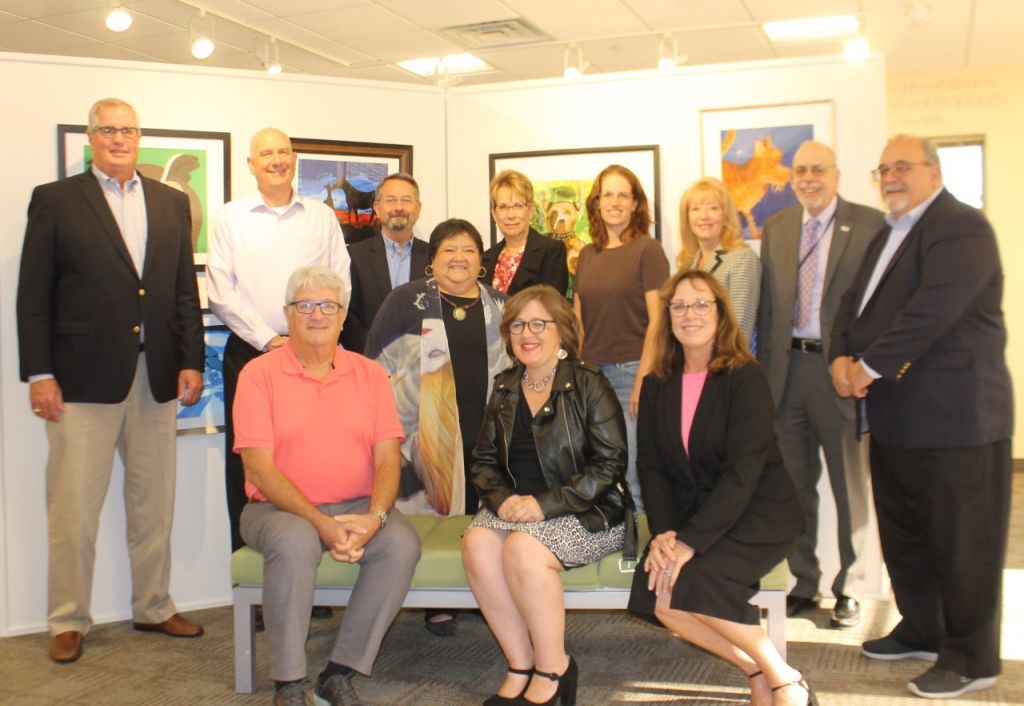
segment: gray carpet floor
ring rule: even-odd
[[[267,674],[265,634],[257,635],[257,694],[234,694],[231,608],[221,607],[189,614],[206,627],[206,636],[186,641],[133,631],[127,622],[98,625],[88,635],[83,658],[72,665],[58,665],[47,659],[48,635],[38,634],[0,639],[0,703],[22,706],[61,704],[117,705],[124,704],[267,704],[272,702],[272,685]],[[735,669],[673,638],[669,633],[618,612],[570,612],[567,621],[567,644],[581,666],[579,704],[684,704],[688,706],[748,703],[745,679]],[[479,704],[499,685],[505,663],[484,622],[476,615],[462,615],[457,637],[436,639],[424,630],[421,612],[403,610],[387,636],[372,678],[356,677],[354,684],[364,702],[375,705],[452,706]],[[866,602],[861,626],[845,631],[828,629],[828,610],[817,610],[788,620],[789,662],[803,671],[817,691],[822,704],[830,706],[897,706],[927,703],[906,691],[905,683],[928,667],[922,662],[877,662],[859,656],[861,641],[884,634],[899,618],[890,602]],[[1024,613],[1015,607],[1024,589],[1024,474],[1016,473],[1007,579],[1008,595],[1004,596],[1004,651],[1011,640],[1017,658],[1004,660],[1004,671],[995,688],[955,700],[959,705],[1024,703]],[[332,619],[312,622],[308,648],[310,675],[313,679],[325,661],[342,615],[339,609]]]

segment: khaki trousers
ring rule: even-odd
[[[86,634],[93,623],[90,612],[96,542],[100,513],[109,487],[115,448],[124,463],[124,501],[132,583],[132,613],[134,622],[161,623],[177,611],[168,593],[170,572],[170,537],[174,505],[176,459],[175,402],[156,403],[150,389],[144,354],[140,354],[133,384],[125,401],[115,404],[65,403],[65,412],[59,422],[48,422],[47,503],[49,535],[48,622],[51,635],[75,629]]]

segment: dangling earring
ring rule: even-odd
[[[478,275],[478,279],[481,279],[485,277],[487,273],[487,271],[485,267],[481,265],[479,274]]]
[[[425,276],[429,277],[433,276],[434,272],[433,271],[432,263],[430,264],[429,264],[425,267],[424,272]]]
[[[564,360],[568,357],[568,353],[565,349],[560,347],[558,350],[556,355],[559,360]]]

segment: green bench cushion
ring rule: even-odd
[[[426,515],[405,515],[420,536],[422,547],[422,556],[412,580],[412,588],[446,588],[467,586],[461,559],[461,537],[473,517],[469,516],[442,518]],[[595,563],[561,573],[563,586],[568,590],[591,590],[604,587],[609,588],[628,589],[632,582],[632,573],[621,572],[619,566],[622,552],[616,552]],[[263,557],[257,552],[245,546],[232,554],[231,565],[232,582],[236,585],[261,585],[263,581]],[[359,565],[333,561],[325,552],[317,573],[317,586],[351,587],[356,581]],[[782,562],[761,581],[761,590],[786,590],[789,576],[786,563]],[[651,538],[646,516],[640,515],[638,525],[639,545],[642,549]]]

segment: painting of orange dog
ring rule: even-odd
[[[790,186],[792,157],[802,142],[813,137],[813,127],[808,125],[722,131],[721,145],[722,161],[722,180],[732,196],[743,222],[744,238],[760,240],[762,224],[770,215],[797,202]]]

